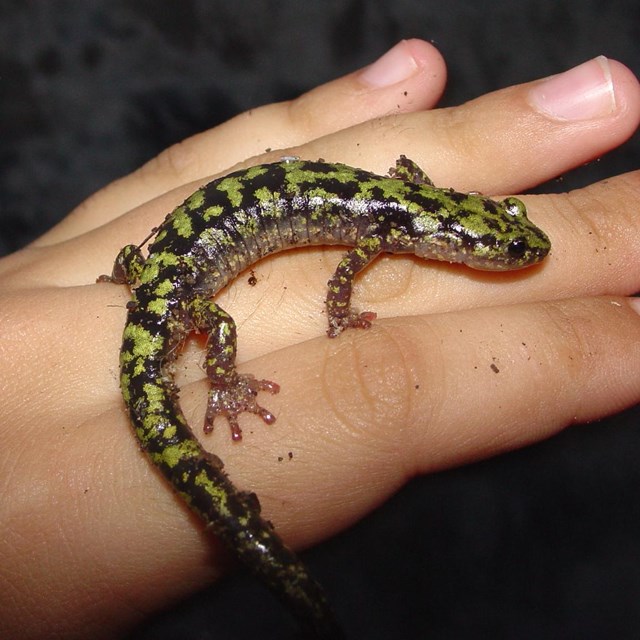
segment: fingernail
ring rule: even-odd
[[[606,57],[600,56],[565,72],[548,78],[534,86],[529,92],[529,101],[537,110],[554,119],[576,121],[593,119],[609,115],[617,108],[609,64]]]
[[[631,307],[636,313],[640,315],[640,298],[638,297],[630,297],[628,300]]]
[[[364,69],[360,74],[360,80],[373,87],[383,87],[393,85],[410,77],[418,69],[418,65],[412,54],[409,44],[406,40],[402,40],[373,63]]]

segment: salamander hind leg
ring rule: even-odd
[[[338,265],[334,274],[328,283],[328,291],[326,301],[326,306],[328,317],[328,328],[327,335],[332,338],[337,336],[344,330],[348,328],[369,328],[376,317],[375,312],[367,311],[359,313],[351,307],[351,298],[353,281],[358,272],[365,268],[380,252],[380,239],[373,238],[362,238],[358,245],[346,253]]]
[[[209,300],[197,299],[190,304],[190,315],[197,329],[208,333],[205,369],[211,385],[208,396],[208,403],[205,417],[204,432],[212,432],[215,418],[219,416],[226,418],[230,426],[232,439],[238,442],[242,437],[242,432],[238,422],[238,416],[242,413],[247,412],[258,414],[266,424],[272,424],[275,420],[274,414],[259,404],[256,399],[259,391],[267,391],[273,394],[278,393],[280,385],[269,380],[259,379],[250,374],[241,374],[237,372],[235,364],[236,355],[237,335],[235,323],[231,317],[215,303]]]

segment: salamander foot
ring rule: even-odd
[[[278,384],[269,380],[257,379],[252,374],[236,374],[226,383],[213,383],[208,395],[208,404],[205,416],[204,433],[210,433],[213,429],[215,417],[221,416],[226,418],[230,426],[232,440],[237,441],[242,440],[242,431],[238,422],[238,416],[245,411],[259,415],[266,424],[274,424],[276,416],[256,402],[257,394],[261,391],[267,391],[272,394],[278,393],[280,389]]]

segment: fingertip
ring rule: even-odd
[[[614,90],[617,109],[619,116],[625,120],[633,133],[640,123],[640,82],[631,69],[624,64],[614,59],[608,59],[611,78]]]
[[[417,64],[418,68],[426,72],[426,76],[430,78],[436,78],[441,81],[443,89],[447,78],[447,68],[445,60],[440,51],[432,43],[416,38],[404,40]]]
[[[371,64],[362,69],[357,75],[360,82],[371,88],[382,88],[394,85],[407,80],[418,74],[427,70],[431,78],[441,78],[443,85],[446,74],[446,68],[444,60],[438,50],[428,42],[417,39],[409,39],[400,41]]]
[[[432,108],[441,97],[446,80],[446,68],[443,57],[434,46],[422,40],[412,39],[400,41],[370,65],[315,88],[288,103],[287,137],[278,148],[290,147],[349,128],[367,121],[395,114],[415,112]]]
[[[634,74],[624,64],[601,55],[576,66],[562,73],[554,75],[533,83],[528,94],[528,103],[540,114],[551,120],[564,123],[594,121],[605,119],[614,120],[630,135],[637,127],[640,120],[640,86]]]

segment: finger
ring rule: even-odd
[[[640,290],[640,212],[636,204],[640,199],[640,171],[636,171],[602,181],[567,194],[534,196],[525,198],[531,213],[552,238],[552,250],[545,263],[542,278],[532,281],[530,293],[533,299],[553,299],[589,295],[630,295]]]
[[[170,190],[192,182],[200,184],[209,176],[222,172],[244,159],[276,149],[302,145],[311,140],[373,118],[385,116],[391,113],[404,113],[432,107],[441,95],[446,77],[445,61],[431,44],[418,40],[402,41],[372,65],[314,89],[294,100],[250,110],[215,128],[192,137],[170,148],[135,172],[103,189],[82,204],[60,224],[36,241],[36,247],[60,242],[99,226]]]
[[[520,192],[605,153],[625,141],[637,128],[640,121],[640,85],[632,73],[622,64],[599,57],[557,76],[504,89],[478,98],[459,107],[407,114],[369,122],[312,142],[300,150],[292,149],[291,154],[312,158],[320,156],[380,172],[387,171],[389,160],[402,153],[418,162],[437,186],[451,186],[462,191],[478,190],[487,194]]]
[[[278,419],[269,429],[252,420],[245,424],[245,442],[241,448],[230,444],[225,428],[204,443],[224,459],[231,476],[241,486],[258,491],[266,513],[282,532],[304,546],[318,540],[318,527],[336,530],[367,512],[414,475],[450,467],[539,441],[572,424],[594,420],[640,402],[640,319],[624,298],[584,299],[487,309],[380,323],[370,332],[350,332],[335,342],[321,339],[303,345],[304,358],[288,349],[251,365],[251,370],[279,381],[283,387],[279,396],[267,399]],[[196,425],[204,412],[203,388],[184,397]]]

